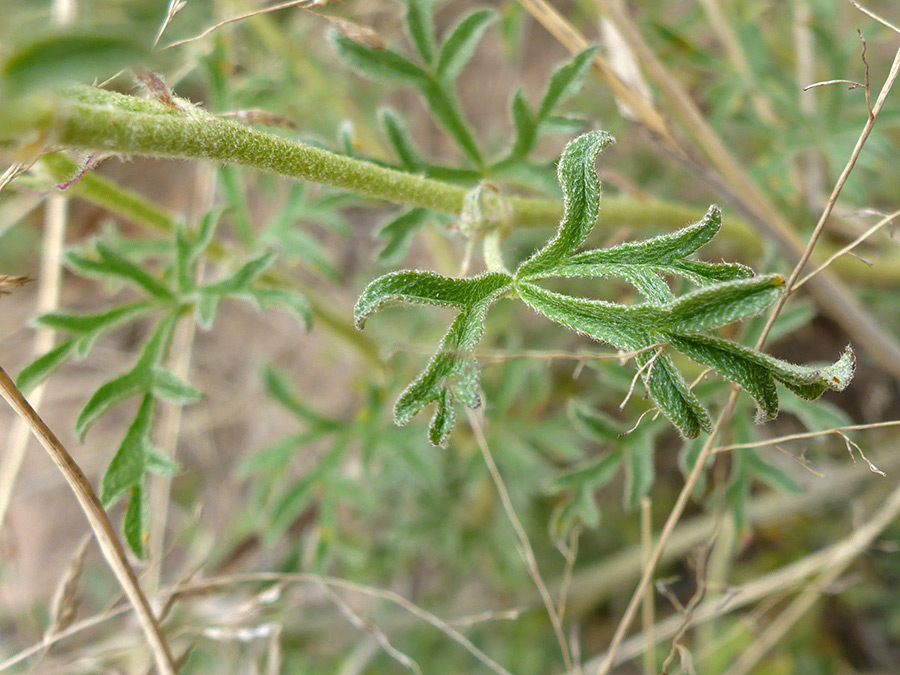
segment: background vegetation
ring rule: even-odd
[[[0,502],[0,669],[16,672],[141,672],[173,662],[182,673],[606,672],[791,673],[894,673],[900,660],[897,471],[900,255],[894,226],[900,117],[895,92],[900,16],[887,0],[859,8],[839,0],[622,2],[396,2],[290,3],[79,0],[0,4],[0,148],[7,171],[0,185],[0,360],[84,472],[128,550],[98,547],[65,479],[11,410],[4,410]],[[692,260],[656,260],[653,270],[682,274],[662,290],[639,271],[560,272],[548,287],[559,293],[629,305],[756,270],[760,292],[803,286],[781,306],[717,330],[717,336],[798,364],[834,364],[849,341],[858,356],[852,386],[809,402],[779,384],[777,419],[756,425],[754,399],[678,353],[672,361],[716,423],[712,435],[679,419],[643,381],[658,374],[651,345],[614,344],[647,352],[623,355],[504,299],[494,304],[474,353],[481,384],[466,360],[432,396],[443,406],[394,425],[394,403],[426,365],[456,313],[433,307],[388,308],[357,331],[371,280],[403,268],[466,277],[497,268],[497,251],[512,270],[553,237],[563,211],[556,162],[570,139],[600,128],[616,138],[596,162],[604,197],[585,248],[608,247],[678,231],[722,207],[722,229]],[[153,611],[142,613],[121,564],[111,576],[104,554],[133,568]],[[765,409],[766,382],[752,369],[742,383]],[[814,375],[842,389],[847,368]],[[568,190],[569,202],[591,179],[586,168]],[[815,244],[814,260],[796,267],[809,241]],[[775,295],[729,318],[758,313]]]

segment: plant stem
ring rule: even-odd
[[[31,406],[2,367],[0,367],[0,392],[19,417],[25,421],[46,450],[67,481],[85,514],[102,552],[134,609],[148,642],[156,662],[158,672],[164,675],[176,675],[176,668],[165,638],[146,597],[141,590],[135,572],[128,563],[125,552],[97,496],[81,469],[55,435]]]

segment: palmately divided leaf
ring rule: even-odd
[[[354,319],[357,327],[362,329],[368,317],[375,312],[385,307],[400,304],[426,304],[445,307],[470,308],[499,292],[507,290],[512,286],[512,277],[503,273],[490,273],[468,278],[453,278],[426,271],[403,270],[382,276],[370,283],[364,290],[357,302],[354,311]]]
[[[473,408],[481,404],[478,371],[469,354],[483,336],[485,315],[491,304],[513,287],[512,277],[503,273],[489,273],[470,278],[452,278],[425,271],[401,271],[384,276],[372,282],[359,298],[354,312],[356,324],[361,329],[370,315],[385,306],[403,303],[427,304],[460,308],[460,312],[441,341],[437,352],[423,371],[400,395],[394,407],[395,422],[402,426],[429,403],[438,402],[430,427],[429,438],[436,445],[444,445],[455,421],[454,400]]]
[[[564,214],[555,238],[518,267],[516,275],[519,279],[538,274],[554,267],[581,244],[590,232],[599,214],[600,184],[594,165],[597,153],[615,141],[607,132],[595,131],[576,138],[567,145],[563,152],[558,165],[558,179],[564,195]]]

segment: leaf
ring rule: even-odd
[[[394,111],[388,108],[380,110],[380,119],[388,139],[403,168],[408,171],[418,171],[426,164],[415,148],[409,135],[407,128]]]
[[[92,423],[113,406],[136,394],[146,392],[149,387],[149,378],[145,372],[132,370],[121,376],[113,379],[100,386],[82,409],[76,421],[75,428],[76,436],[82,442]]]
[[[434,0],[407,0],[408,6],[406,17],[408,29],[412,40],[419,54],[425,63],[431,65],[435,57],[434,30],[432,18]]]
[[[417,85],[427,104],[432,115],[453,138],[459,147],[474,164],[479,165],[483,163],[481,152],[469,126],[463,117],[455,95],[449,85],[434,79],[429,79]]]
[[[520,282],[515,286],[520,298],[535,311],[570,329],[599,341],[608,343],[622,349],[633,350],[647,348],[655,343],[649,330],[653,327],[652,318],[659,318],[658,313],[652,315],[645,310],[655,309],[647,306],[627,306],[604,301],[582,299],[553,292],[527,282]]]
[[[537,135],[537,120],[529,105],[523,88],[519,87],[514,94],[511,105],[511,114],[515,129],[515,138],[511,154],[516,157],[524,158],[533,148]]]
[[[580,245],[591,231],[599,212],[600,184],[594,165],[597,154],[615,140],[605,132],[599,131],[588,133],[573,140],[565,148],[558,164],[558,179],[564,195],[564,214],[556,237],[543,248],[521,264],[516,273],[517,280],[543,272],[553,267]]]
[[[572,59],[572,61],[558,68],[552,75],[545,95],[538,112],[538,119],[546,119],[552,110],[564,100],[572,96],[580,89],[581,81],[590,65],[596,52],[596,47],[591,47],[581,52]]]
[[[427,209],[419,208],[414,208],[400,214],[381,227],[377,233],[378,237],[387,239],[387,243],[378,255],[379,260],[386,262],[394,262],[400,259],[408,252],[412,239],[416,232],[426,224],[430,213]]]
[[[302,402],[299,395],[293,388],[284,374],[274,370],[271,364],[265,364],[262,368],[260,374],[266,391],[281,405],[297,417],[315,427],[330,431],[339,429],[342,423],[327,418],[318,413]]]
[[[130,371],[101,385],[81,410],[75,424],[75,433],[82,442],[89,427],[104,413],[111,407],[135,394],[142,393],[149,393],[152,389],[154,378],[153,370],[160,362],[168,348],[177,317],[173,315],[161,321],[145,344],[137,361]]]
[[[581,402],[573,401],[568,404],[567,410],[569,417],[576,428],[589,438],[600,441],[615,441],[626,430],[620,423],[614,420],[601,411],[589,408]]]
[[[371,314],[386,306],[402,303],[426,304],[455,307],[461,310],[440,343],[437,352],[423,371],[401,394],[394,407],[394,421],[402,427],[427,404],[438,402],[430,425],[429,438],[436,445],[444,445],[456,419],[452,404],[455,399],[470,407],[477,407],[480,403],[478,370],[468,355],[481,339],[485,314],[492,303],[512,288],[513,280],[507,273],[489,273],[470,278],[452,278],[421,271],[402,271],[383,276],[369,284],[358,300],[354,312],[357,327],[362,328]]]
[[[784,278],[780,275],[767,275],[721,283],[704,287],[680,297],[666,308],[665,329],[674,332],[700,332],[726,325],[743,318],[757,314],[774,302],[784,291]]]
[[[639,428],[627,437],[624,443],[625,447],[625,457],[626,479],[624,501],[627,508],[633,509],[637,507],[642,497],[646,495],[652,486],[655,478],[654,459],[654,446],[655,434],[649,432],[645,429]]]
[[[337,31],[333,31],[330,37],[339,55],[350,65],[361,73],[375,79],[409,84],[420,85],[429,79],[425,71],[401,55],[386,49],[378,49],[362,45],[342,35]]]
[[[201,400],[203,394],[179,378],[170,371],[160,368],[155,368],[152,372],[151,392],[157,397],[172,403],[181,405]]]
[[[358,300],[354,309],[354,318],[357,328],[363,329],[368,316],[386,307],[401,304],[425,304],[463,309],[472,307],[486,298],[509,289],[512,285],[512,278],[506,273],[488,273],[468,278],[452,278],[425,271],[404,270],[382,276],[370,283],[363,292]]]
[[[769,405],[772,395],[765,393],[770,387],[765,378],[781,382],[807,401],[817,398],[827,390],[843,391],[852,379],[855,368],[855,356],[849,345],[838,361],[829,366],[820,367],[795,365],[732,342],[717,337],[702,335],[669,335],[665,338],[672,346],[698,362],[720,371],[723,375],[747,388],[767,415],[777,413],[777,399]],[[757,381],[759,387],[764,387],[765,391],[755,391]],[[749,379],[747,386],[740,378]]]
[[[741,449],[742,454],[742,458],[749,470],[756,476],[775,489],[785,492],[797,493],[802,492],[802,489],[791,476],[782,469],[762,459],[754,449],[750,448]]]
[[[0,68],[0,81],[7,97],[20,96],[28,92],[55,87],[75,81],[88,81],[112,75],[149,54],[145,42],[134,35],[125,35],[108,29],[101,32],[86,31],[75,28],[56,34],[44,35],[19,48],[8,56]]]
[[[260,308],[264,310],[271,309],[285,309],[300,318],[307,332],[312,326],[312,310],[307,300],[299,293],[282,289],[270,288],[254,288],[249,291],[249,295],[253,298]]]
[[[584,489],[593,491],[606,484],[613,478],[621,462],[624,450],[618,447],[601,458],[555,479],[549,487],[550,491],[557,492],[566,489]]]
[[[149,302],[138,302],[115,308],[106,312],[82,315],[59,313],[50,313],[39,316],[34,323],[60,331],[64,331],[78,334],[97,333],[107,330],[132,318],[136,318],[153,309],[154,305]]]
[[[456,78],[470,58],[487,27],[496,19],[495,11],[488,9],[474,10],[467,15],[453,27],[440,48],[436,69],[438,77],[451,80]]]
[[[302,511],[314,496],[314,490],[322,483],[326,481],[340,468],[347,446],[346,442],[341,441],[337,443],[321,457],[312,469],[303,478],[296,482],[286,494],[282,496],[274,508],[269,526],[268,537],[276,536],[289,526],[290,522]]]
[[[162,452],[148,443],[144,448],[146,469],[160,475],[175,475],[181,471],[181,466],[174,458]]]
[[[64,363],[72,354],[76,346],[76,340],[68,340],[29,363],[21,370],[16,378],[16,385],[24,394],[28,394],[32,389],[45,379]]]
[[[246,263],[230,276],[218,282],[203,286],[198,289],[202,294],[225,295],[246,292],[252,283],[268,269],[275,261],[277,254],[270,251]]]
[[[101,486],[101,501],[105,509],[109,509],[129,490],[138,485],[143,475],[146,463],[146,453],[155,406],[153,398],[150,394],[144,396],[137,413],[115,455],[105,471]]]
[[[131,497],[124,516],[123,525],[123,532],[126,540],[135,555],[143,559],[146,553],[146,546],[149,536],[149,522],[150,518],[149,503],[144,486],[140,484],[131,489]]]
[[[66,255],[66,262],[80,274],[103,279],[111,277],[119,278],[132,283],[152,297],[165,302],[175,302],[175,297],[165,285],[142,268],[114,251],[107,246],[98,242],[95,246],[100,258],[96,261],[73,252]]]
[[[218,208],[205,213],[195,237],[191,237],[187,229],[182,223],[178,223],[176,230],[176,254],[175,269],[179,291],[183,296],[195,287],[196,267],[196,262],[212,241],[214,237],[224,209]]]
[[[639,354],[634,358],[640,367],[647,369],[642,376],[648,394],[661,412],[678,430],[687,439],[696,438],[701,431],[711,431],[712,423],[707,411],[689,388],[669,356],[665,353],[655,356],[656,352]],[[653,364],[648,363],[655,357]]]

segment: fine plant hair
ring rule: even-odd
[[[49,194],[42,298],[33,322],[38,331],[31,359],[12,380],[1,367],[2,393],[20,417],[12,454],[0,467],[0,527],[22,464],[28,429],[38,436],[72,488],[140,624],[159,672],[177,672],[183,660],[170,645],[188,635],[225,636],[237,643],[263,635],[262,598],[254,597],[254,628],[236,628],[246,608],[231,606],[235,585],[302,583],[318,590],[344,618],[337,634],[349,624],[396,666],[428,673],[415,643],[374,606],[350,602],[339,590],[398,606],[493,673],[517,672],[481,643],[485,623],[541,610],[553,667],[607,673],[623,656],[644,653],[648,673],[657,654],[690,658],[684,638],[693,625],[723,613],[702,565],[690,611],[679,626],[656,616],[653,583],[670,543],[681,551],[704,538],[712,540],[726,513],[738,534],[763,520],[755,496],[760,482],[799,499],[805,482],[762,450],[791,441],[837,436],[878,475],[884,454],[866,453],[846,432],[893,428],[894,420],[856,424],[824,394],[844,391],[854,379],[858,355],[843,336],[826,363],[794,363],[765,352],[766,342],[808,325],[819,308],[891,374],[898,343],[833,273],[850,252],[891,224],[900,212],[884,213],[878,223],[832,239],[823,263],[805,268],[838,211],[837,202],[900,73],[900,50],[874,103],[863,40],[867,121],[805,245],[774,201],[761,191],[647,41],[622,1],[596,0],[597,10],[654,87],[639,95],[573,26],[544,0],[520,0],[508,14],[477,6],[437,31],[434,0],[405,0],[405,47],[312,1],[281,4],[214,22],[182,39],[167,38],[191,4],[169,2],[161,24],[143,40],[127,30],[48,32],[7,48],[0,61],[0,149],[14,161],[0,181],[1,195]],[[161,580],[170,527],[168,480],[195,472],[175,450],[182,435],[181,408],[202,402],[212,389],[188,365],[199,341],[217,337],[232,306],[287,315],[295,340],[318,329],[361,363],[366,375],[346,388],[343,413],[330,411],[269,355],[257,372],[267,403],[297,431],[242,454],[233,471],[246,488],[238,541],[201,579]],[[221,36],[252,19],[261,19],[260,36],[285,28],[273,18],[292,6],[303,20],[326,29],[329,54],[366,86],[406,90],[418,107],[381,107],[364,135],[345,122],[331,141],[317,138],[289,116],[243,104],[230,88],[236,70]],[[549,72],[537,98],[516,86],[508,98],[508,137],[499,142],[473,122],[460,96],[461,78],[487,35],[514,35],[532,15],[573,53]],[[653,144],[713,189],[698,209],[678,202],[601,193],[601,175],[623,185],[610,126],[573,116],[581,89],[598,75],[624,112],[652,133]],[[586,538],[600,531],[619,474],[623,514],[640,514],[641,540],[622,579],[639,581],[604,654],[582,657],[575,627],[587,610],[575,608]],[[747,673],[900,512],[896,489],[859,530],[833,547],[835,562],[818,555],[738,589],[735,608],[818,575],[733,666],[733,673]],[[96,489],[35,408],[60,374],[82,360],[98,361],[117,330],[137,337],[135,353],[84,396],[70,426],[78,443],[122,419]],[[419,571],[463,551],[470,565],[481,565],[479,545],[498,560],[490,571],[499,598],[523,573],[533,586],[522,611],[491,609],[470,625],[442,618],[458,607],[419,581]],[[93,170],[108,157],[191,160],[204,169],[206,198],[184,219]],[[350,246],[357,215],[377,203],[381,214],[364,279],[352,278],[332,249]],[[66,201],[81,198],[143,229],[108,225],[65,246]],[[658,454],[677,444],[683,482],[658,535],[653,533]],[[230,612],[217,627],[179,629],[172,607],[202,593],[221,594]],[[215,46],[191,67],[210,95],[201,105],[156,72],[175,72],[167,58],[208,43]],[[104,289],[103,304],[87,311],[59,305],[61,270]],[[741,77],[756,78],[717,3],[703,3]],[[80,625],[54,614],[43,645],[6,658],[3,667],[48,651]],[[756,88],[746,102],[770,126],[779,122],[775,96]],[[414,115],[424,115],[449,149],[434,157],[416,133]],[[250,549],[278,571],[224,573]],[[700,534],[679,521],[693,498],[709,511]],[[712,250],[724,241],[754,249],[740,262],[723,261]],[[433,269],[405,269],[402,261],[419,248],[432,252]],[[166,610],[151,607],[132,562],[150,565],[144,584]],[[769,425],[788,412],[806,430],[790,434]],[[2,292],[21,293],[26,279],[2,271]],[[624,641],[643,602],[645,636]],[[561,580],[548,580],[546,560],[562,552]],[[575,374],[561,385],[556,360],[576,361]],[[85,554],[61,587],[74,596]],[[432,346],[402,344],[408,334],[435,335]],[[278,83],[250,78],[247,85],[276,96]],[[415,577],[408,594],[373,587],[403,581]],[[323,288],[351,292],[346,312]],[[334,578],[334,569],[359,572],[365,583]],[[652,649],[658,635],[676,635],[670,649]],[[585,340],[601,343],[602,352],[571,348]],[[834,491],[853,495],[857,480],[846,479]],[[411,530],[416,544],[387,549]],[[494,526],[495,501],[502,507],[505,527]],[[544,350],[543,335],[569,347]],[[852,278],[885,282],[869,269]],[[815,302],[792,299],[802,285]],[[381,527],[384,542],[365,539]],[[391,320],[398,349],[385,334]],[[273,673],[281,653],[265,661]],[[759,245],[760,231],[776,246]]]

